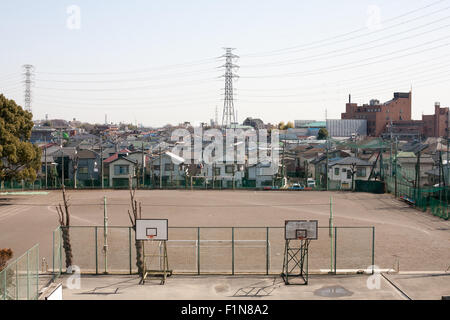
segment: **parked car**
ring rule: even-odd
[[[307,181],[307,187],[310,188],[314,188],[315,186],[315,180],[312,178],[308,178]]]
[[[298,183],[294,183],[290,188],[290,189],[297,190],[303,190],[304,188],[304,186]]]

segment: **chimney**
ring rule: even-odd
[[[351,103],[351,94],[349,94],[349,103]]]

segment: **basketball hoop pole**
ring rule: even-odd
[[[106,203],[106,196],[104,196],[104,244],[103,248],[104,258],[104,272],[106,275],[107,271],[107,257],[108,241],[107,236],[108,238],[108,221]]]
[[[332,203],[332,198],[330,195],[330,209],[329,228],[329,236],[331,241],[330,242],[330,273],[333,273],[333,256],[334,258],[333,251],[334,246],[333,243],[334,239],[333,238],[333,222]],[[334,272],[336,271],[335,269]]]

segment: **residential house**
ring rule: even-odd
[[[118,157],[108,162],[109,172],[109,185],[112,187],[129,187],[129,177],[132,176],[132,182],[133,186],[136,186],[136,172],[137,162],[128,158],[123,155],[125,154],[119,154]]]
[[[251,166],[247,169],[248,173],[247,175],[247,179],[249,183],[249,186],[254,186],[258,188],[266,186],[273,186],[275,177],[278,172],[279,168],[274,166],[271,164],[258,163],[258,164]]]
[[[372,165],[370,162],[353,157],[344,158],[329,162],[328,166],[329,170],[328,175],[331,185],[335,185],[341,189],[351,189],[354,187],[353,182],[356,180],[368,180],[370,173]]]
[[[243,179],[245,175],[244,170],[244,165],[242,164],[222,162],[218,162],[216,163],[208,164],[204,164],[202,170],[202,175],[206,177],[206,181],[212,184],[212,181],[220,181],[221,187],[231,188],[236,187],[242,187],[243,183]]]
[[[160,181],[164,187],[165,186],[172,185],[172,186],[184,184],[186,179],[186,171],[187,165],[185,165],[185,159],[182,158],[168,151],[158,155],[150,158],[149,163],[149,167],[151,175],[152,185],[160,185]]]
[[[100,155],[91,150],[83,149],[77,152],[78,164],[77,174],[77,178],[78,184],[80,183],[86,186],[94,186],[94,181],[99,181],[101,173],[101,162]]]

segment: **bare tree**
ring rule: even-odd
[[[136,188],[132,188],[132,179],[130,175],[129,180],[129,188],[130,192],[131,210],[131,214],[129,209],[128,214],[133,229],[136,233],[136,220],[141,219],[142,215],[142,206],[141,202],[138,203],[135,199],[135,194]],[[135,240],[136,256],[136,265],[138,269],[138,274],[143,274],[144,270],[144,265],[142,248],[143,248],[141,240]]]
[[[63,247],[64,247],[66,259],[66,268],[72,267],[72,261],[73,257],[72,252],[69,232],[70,224],[69,200],[66,195],[66,191],[63,185],[62,190],[64,208],[60,203],[56,208],[58,214],[59,222],[62,232]]]
[[[12,258],[13,254],[13,251],[9,248],[3,248],[5,249],[0,249],[0,271],[1,271],[6,267],[7,263],[8,260]]]

